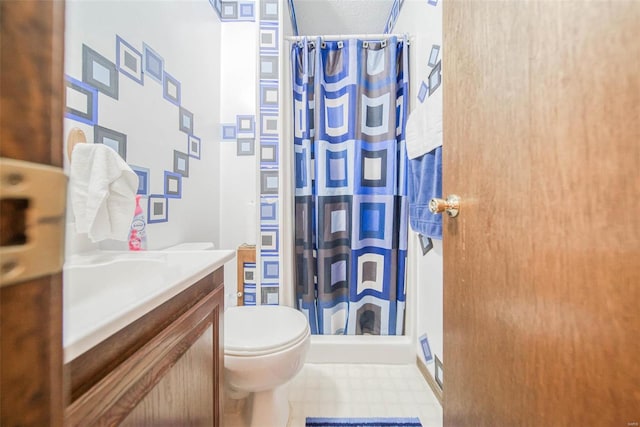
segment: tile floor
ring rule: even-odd
[[[412,365],[318,364],[306,364],[301,372],[289,383],[289,394],[290,413],[288,427],[304,427],[306,417],[419,417],[423,427],[442,427],[442,408],[416,366]],[[225,418],[225,427],[238,427],[242,425],[239,415],[230,413]]]

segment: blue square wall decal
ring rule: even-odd
[[[255,4],[252,2],[240,2],[239,5],[239,18],[240,20],[244,20],[253,21],[255,18]]]
[[[193,113],[186,109],[180,106],[179,111],[179,129],[184,132],[188,134],[193,134],[194,126],[193,119],[194,121]]]
[[[235,124],[222,124],[221,127],[221,136],[223,140],[236,140],[237,128]]]
[[[271,83],[261,83],[260,88],[260,109],[278,109],[278,85]]]
[[[271,286],[265,286],[265,283],[261,287],[261,301],[262,305],[279,305],[279,290],[278,283],[275,283]]]
[[[182,175],[168,171],[164,171],[164,193],[165,197],[170,198],[182,198]]]
[[[65,108],[65,117],[93,126],[98,122],[98,90],[90,85],[75,79],[67,75],[65,82],[66,87]]]
[[[221,14],[222,8],[222,1],[220,0],[209,0],[209,2],[218,15],[219,18],[222,18]]]
[[[251,115],[237,115],[236,118],[237,133],[242,134],[247,134],[247,136],[255,134],[255,116]]]
[[[417,96],[419,101],[422,103],[428,95],[429,89],[426,83],[423,81],[421,84],[419,91]]]
[[[273,167],[278,165],[278,140],[276,139],[271,140],[263,139],[260,145],[260,163],[261,167]]]
[[[189,154],[185,153],[174,150],[174,154],[173,171],[174,173],[182,175],[184,177],[189,177]]]
[[[155,223],[168,222],[168,199],[162,194],[153,194],[148,196],[148,205],[147,214],[148,218],[147,222],[150,224]]]
[[[277,225],[278,218],[277,213],[278,209],[277,198],[262,198],[260,210],[260,221],[262,225],[270,224]]]
[[[279,79],[279,56],[275,55],[260,55],[259,72],[260,79],[275,80]]]
[[[89,47],[83,44],[82,47],[82,80],[99,91],[117,100],[119,96],[119,75],[115,64]]]
[[[261,231],[261,243],[260,247],[262,252],[277,252],[279,249],[279,230],[276,228],[262,228]]]
[[[255,138],[237,138],[237,156],[253,156],[255,153]]]
[[[122,159],[126,161],[127,151],[127,135],[120,132],[97,125],[94,125],[94,143],[101,143],[108,146],[118,153],[122,158]]]
[[[163,72],[163,97],[176,106],[180,106],[181,102],[181,85],[179,81],[166,72]]]
[[[278,26],[270,23],[266,23],[261,25],[260,29],[259,38],[259,47],[260,51],[265,53],[270,52],[277,52],[279,44],[278,35]]]
[[[280,130],[279,121],[279,116],[276,112],[270,113],[262,112],[260,116],[261,124],[260,128],[260,132],[261,136],[266,137],[277,138],[279,134],[279,128]]]
[[[427,334],[423,334],[419,339],[423,354],[424,357],[426,362],[430,362],[433,361],[433,358],[428,339]]]
[[[260,17],[261,21],[278,21],[278,6],[279,0],[263,0],[259,2],[261,6]]]
[[[433,94],[440,85],[442,80],[441,71],[441,61],[439,61],[430,73],[428,78],[429,84],[429,97]]]
[[[429,57],[428,65],[429,67],[433,67],[437,64],[440,47],[439,45],[432,45],[432,46]]]
[[[197,159],[201,159],[201,140],[200,138],[193,135],[188,135],[188,149],[187,151],[190,157]]]
[[[263,277],[266,279],[279,279],[279,263],[277,259],[273,260],[263,260]]]
[[[244,264],[243,262],[244,275],[243,279],[242,279],[245,284],[249,283],[250,284],[254,284],[256,283],[256,279],[255,275],[256,271],[256,263],[249,263],[245,262]]]
[[[139,179],[138,189],[136,194],[143,195],[149,195],[149,183],[150,169],[141,167],[140,166],[130,165],[131,169],[135,172]]]
[[[260,188],[261,194],[268,195],[277,195],[279,191],[279,175],[277,170],[261,170],[260,173]]]
[[[143,43],[144,65],[144,73],[151,78],[159,83],[163,84],[164,59],[156,52],[152,48],[147,45]]]
[[[256,304],[256,285],[254,284],[255,285],[244,284],[243,287],[243,305],[251,306],[255,306]]]
[[[143,60],[142,53],[140,52],[127,42],[120,36],[116,35],[116,65],[119,71],[138,83],[143,85],[143,77],[144,77],[142,65]]]
[[[238,17],[238,6],[237,2],[227,1],[223,1],[221,11],[222,18],[225,20],[236,20]]]

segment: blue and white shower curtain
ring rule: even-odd
[[[306,313],[314,334],[350,334],[403,335],[405,302],[405,269],[407,254],[407,220],[405,126],[408,103],[408,43],[396,36],[381,41],[345,40],[341,41],[305,40],[293,44],[291,54],[293,93],[295,168],[295,225],[296,293],[299,309]]]

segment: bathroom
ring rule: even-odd
[[[235,250],[244,244],[257,245],[254,282],[238,286],[237,258],[224,258],[222,308],[231,308],[240,299],[247,304],[295,306],[293,239],[293,164],[289,53],[296,34],[342,37],[388,33],[407,38],[410,49],[410,105],[415,109],[447,88],[439,67],[447,52],[447,33],[443,34],[443,0],[370,1],[272,0],[225,2],[193,1],[186,2],[100,1],[67,1],[64,10],[64,76],[66,101],[63,124],[50,132],[64,137],[50,157],[69,175],[70,133],[81,130],[87,142],[100,142],[116,150],[137,175],[146,227],[146,249],[149,254],[184,243],[211,242],[216,250]],[[443,257],[442,240],[421,238],[409,229],[407,240],[406,299],[403,336],[312,336],[305,367],[290,383],[288,426],[303,426],[307,417],[414,417],[425,426],[443,425],[442,391],[445,347],[444,308],[457,306],[443,294],[444,272],[460,268],[460,275],[474,282],[483,269],[465,270],[452,258]],[[638,315],[629,315],[622,324],[603,326],[616,332],[604,341],[630,379],[621,379],[617,373],[609,380],[620,388],[600,404],[601,414],[578,419],[635,422],[632,379],[638,379],[638,369],[629,358],[638,347],[629,338],[638,323]],[[473,381],[478,405],[494,411],[486,425],[502,425],[514,413],[498,411],[489,393],[481,398],[483,384],[492,384],[502,400],[518,393],[516,384],[496,386],[490,375],[502,370],[513,373],[520,365],[510,360],[493,363],[501,355],[495,344],[476,356],[487,370],[478,374],[478,384],[463,374],[449,377],[451,388]],[[639,270],[624,261],[638,255],[637,227],[632,217],[624,216],[629,234],[611,233],[601,247],[623,249],[619,260],[597,271],[622,271],[623,282],[633,284]],[[127,242],[104,240],[96,243],[76,231],[73,218],[66,217],[65,259],[96,251],[127,251]],[[637,50],[627,18],[639,15],[638,8],[628,4],[605,16],[621,28],[606,39]],[[610,87],[623,100],[615,120],[628,119],[638,106],[628,99],[639,84],[631,77]],[[548,182],[535,170],[525,177],[482,171],[513,186],[494,185],[498,189],[528,189],[531,182]],[[468,197],[459,217],[444,217],[444,234],[464,233],[465,205],[470,215],[478,201]],[[455,72],[472,81],[469,70],[488,72],[481,64],[468,62],[461,53],[476,46],[465,46],[451,31],[451,41],[457,41],[456,63],[468,66]],[[508,326],[520,313],[530,316],[543,316],[512,299],[509,306],[494,305]],[[224,409],[226,426],[244,425],[246,403],[228,402]],[[513,95],[519,88],[508,72],[492,74],[504,79],[505,89],[499,101],[519,106]],[[555,238],[529,245],[549,258],[552,245],[568,250],[573,235],[565,234],[563,244]],[[605,312],[633,313],[628,304],[639,291],[629,285],[629,293],[607,306]],[[549,154],[565,180],[570,187],[576,167],[567,165],[564,156]],[[559,90],[548,97],[560,104],[562,89],[538,62],[533,65],[543,81]],[[622,70],[634,69],[633,56],[610,53],[610,62]],[[636,176],[629,156],[617,156],[617,176]],[[624,144],[638,134],[636,122],[616,137],[627,151],[638,149]],[[458,425],[465,410],[451,401],[446,425]],[[544,402],[559,425],[575,413]],[[634,179],[614,181],[621,197],[632,194]],[[604,382],[606,375],[597,373],[578,382],[587,389]],[[496,217],[514,216],[514,204],[504,203],[494,207]],[[499,6],[474,12],[497,25]],[[489,272],[483,278],[495,282],[513,279],[513,270],[506,265],[503,277]],[[503,266],[507,257],[492,262],[484,252],[476,257],[477,265]],[[43,308],[32,320],[40,324],[61,314]],[[54,397],[43,406],[53,408],[70,400],[64,393],[52,393]],[[451,333],[448,346],[460,370],[457,335]],[[51,347],[50,359],[56,366],[66,363],[62,349]],[[565,304],[566,322],[589,322]],[[44,2],[58,25],[63,20],[56,2]],[[483,26],[456,9],[457,18],[469,18],[469,31],[483,32]],[[594,22],[576,24],[575,36],[596,43],[583,30]],[[576,211],[587,211],[593,199],[573,198]],[[531,223],[516,223],[513,230],[535,237]],[[483,223],[498,233],[511,234],[491,217]],[[556,362],[565,367],[584,359],[572,353]],[[599,282],[589,288],[595,299],[611,284]],[[14,403],[3,398],[3,417],[16,413]],[[505,248],[499,242],[486,240],[486,254]],[[525,59],[528,52],[513,50],[510,65]],[[445,176],[445,197],[460,188]],[[520,352],[527,345],[509,335],[506,340]],[[590,165],[591,158],[576,150],[571,157]],[[525,42],[525,36],[518,32],[519,39],[505,39],[504,46]],[[493,120],[498,124],[510,117],[508,113],[495,112]],[[462,161],[451,144],[450,165]],[[575,231],[569,220],[559,219],[567,233]],[[473,408],[471,397],[460,392],[460,401]],[[490,160],[476,151],[477,164],[484,165]],[[468,307],[468,295],[459,294],[461,307]],[[50,409],[50,419],[61,418],[61,410]],[[55,301],[60,282],[46,296]],[[571,9],[554,11],[566,21]],[[3,286],[3,310],[11,288]],[[535,41],[553,44],[555,34]],[[461,136],[465,130],[456,127],[449,135]],[[556,196],[563,188],[544,187]],[[59,33],[52,45],[61,52]],[[480,344],[470,338],[464,349]],[[606,97],[598,91],[595,97],[601,104]],[[520,322],[534,332],[537,324]],[[88,63],[94,68],[91,75],[84,74]],[[463,31],[450,20],[447,28]],[[605,224],[593,220],[592,231]],[[578,74],[572,63],[561,65]],[[526,259],[514,260],[525,270]],[[553,266],[566,256],[548,260]],[[527,23],[521,11],[512,14]],[[521,204],[524,192],[513,196]],[[494,203],[504,200],[491,193]],[[462,111],[452,102],[450,111]],[[536,275],[527,278],[539,286]],[[611,166],[600,174],[610,176]],[[555,331],[566,331],[560,322]],[[597,333],[597,325],[585,329]]]
[[[292,248],[283,243],[292,237],[292,218],[285,213],[293,208],[284,198],[293,191],[285,186],[292,172],[283,165],[292,164],[291,126],[285,106],[290,83],[286,82],[291,41],[286,38],[295,35],[289,3],[274,0],[258,2],[224,2],[222,6],[206,2],[68,2],[66,11],[65,74],[77,88],[82,82],[86,61],[97,61],[107,68],[124,63],[124,55],[133,54],[147,70],[133,77],[121,69],[116,98],[100,91],[97,118],[92,119],[113,139],[126,140],[126,161],[144,182],[143,207],[145,213],[155,199],[162,201],[167,213],[146,225],[148,250],[161,249],[185,242],[213,242],[216,248],[235,249],[241,245],[261,243],[256,274],[260,278],[255,295],[243,298],[265,304],[294,305],[292,262],[288,261]],[[427,284],[418,296],[416,287],[407,292],[416,296],[407,309],[406,336],[344,337],[312,337],[326,340],[313,342],[307,358],[308,363],[415,364],[420,357],[423,369],[435,378],[435,358],[442,361],[442,253],[440,240],[433,240],[434,249],[423,257],[418,238],[412,234],[415,270],[409,275]],[[440,45],[442,11],[437,2],[377,2],[369,18],[361,18],[357,26],[349,25],[350,17],[360,14],[361,2],[302,2],[295,13],[299,34],[364,34],[397,33],[410,38],[416,94],[431,70],[427,56],[433,45]],[[236,305],[237,281],[237,259],[225,263],[225,307]],[[95,246],[70,223],[67,228],[67,251],[91,251]],[[92,126],[67,113],[65,135],[74,127],[82,130],[91,138],[95,134]],[[177,110],[191,118],[188,132],[175,127]],[[161,65],[159,79],[143,65],[152,57]],[[105,241],[97,245],[101,249],[125,249],[123,242]],[[428,336],[431,353],[428,364],[418,336]],[[178,193],[166,197],[166,180],[177,180]],[[268,78],[259,80],[259,67],[274,67]],[[188,166],[177,169],[182,153],[187,153]],[[360,404],[362,417],[372,409]],[[326,10],[324,19],[317,19],[318,9]],[[342,28],[335,23],[338,16],[345,20]],[[277,275],[265,274],[276,265]],[[434,407],[431,416],[438,418],[439,410]],[[440,57],[436,50],[432,67]],[[270,238],[275,244],[267,247]]]

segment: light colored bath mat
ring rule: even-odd
[[[422,427],[422,425],[417,417],[415,418],[318,418],[306,417],[306,427]]]

